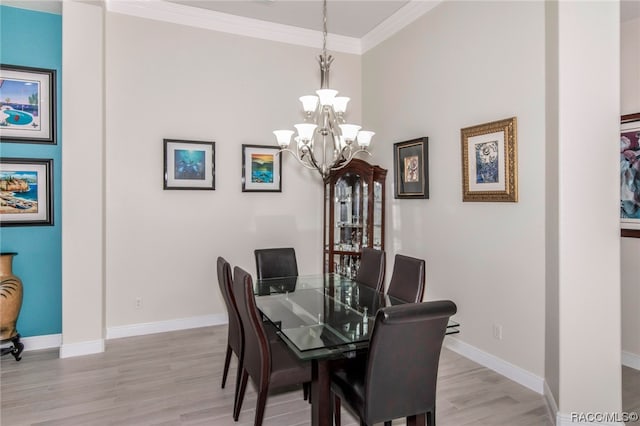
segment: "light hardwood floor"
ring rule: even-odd
[[[0,366],[1,425],[209,425],[252,425],[256,395],[252,388],[248,388],[239,422],[235,423],[231,418],[236,362],[232,362],[226,389],[220,388],[226,341],[226,325],[112,340],[107,341],[105,353],[59,360],[57,350],[23,352],[23,361],[17,362],[10,356],[3,357]],[[472,425],[551,426],[543,397],[447,349],[443,349],[439,373],[437,411],[438,426],[461,426]],[[310,405],[302,399],[302,390],[297,389],[269,396],[267,404],[264,426],[309,425]],[[350,426],[359,424],[351,414],[343,412],[343,425]],[[640,388],[640,373],[631,387]],[[632,403],[640,408],[640,396]],[[403,420],[395,420],[394,425],[404,424]]]

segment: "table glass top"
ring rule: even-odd
[[[378,293],[373,289],[348,278],[335,274],[321,274],[309,276],[274,278],[257,281],[254,286],[257,306],[266,318],[278,328],[289,346],[303,359],[308,359],[357,350],[368,346],[369,333],[373,327],[376,312],[380,307],[407,303],[401,300]],[[451,321],[448,327],[448,332],[457,332],[457,323]]]

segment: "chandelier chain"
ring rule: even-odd
[[[327,54],[326,48],[327,36],[328,31],[327,30],[327,0],[323,0],[323,49],[322,53],[325,58]]]

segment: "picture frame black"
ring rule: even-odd
[[[51,144],[56,145],[57,98],[56,93],[56,70],[5,64],[0,64],[0,142]]]
[[[428,160],[428,137],[421,137],[402,142],[394,143],[394,198],[399,199],[429,199]]]
[[[53,226],[53,159],[19,158],[0,157],[0,227],[15,226]]]
[[[277,147],[266,145],[260,145],[242,144],[242,192],[282,192],[282,169],[281,150]]]
[[[215,190],[215,141],[202,141],[171,139],[163,139],[164,151],[164,160],[163,189],[168,190]]]

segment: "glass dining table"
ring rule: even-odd
[[[367,286],[351,279],[337,274],[328,273],[306,276],[274,278],[259,280],[254,283],[254,292],[257,306],[264,317],[278,328],[279,335],[291,350],[302,360],[312,361],[312,382],[311,391],[312,411],[311,426],[332,426],[332,405],[330,387],[330,362],[335,359],[353,357],[359,351],[366,351],[369,343],[369,334],[372,330],[377,310],[382,307],[407,303],[401,300],[379,293]],[[447,327],[447,334],[459,333],[459,324],[451,319]]]

